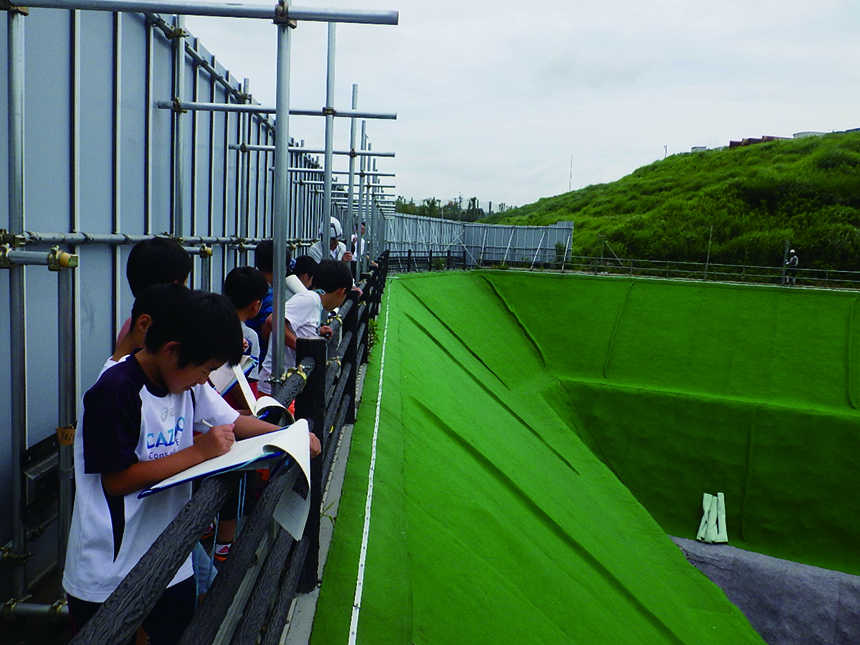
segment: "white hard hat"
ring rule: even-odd
[[[795,252],[794,248],[793,250],[792,248],[790,251],[791,254],[794,254]]]
[[[330,233],[329,237],[340,240],[342,237],[342,228],[341,224],[337,218],[331,216],[330,221]]]

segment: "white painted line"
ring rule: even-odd
[[[380,362],[380,370],[374,427],[371,450],[371,456],[369,470],[364,523],[358,568],[357,580],[348,641],[349,645],[355,645],[357,637],[358,622],[361,605],[367,548],[371,515],[377,440],[378,436],[383,388],[383,381],[386,347],[388,334],[387,332],[389,316],[389,299],[386,300],[385,324],[383,330],[383,338]]]

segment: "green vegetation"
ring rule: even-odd
[[[600,255],[601,234],[620,257],[704,262],[713,225],[710,262],[772,266],[782,264],[785,239],[797,250],[804,268],[856,270],[860,246],[860,131],[793,140],[782,140],[733,149],[715,150],[672,156],[641,168],[614,183],[594,185],[485,218],[483,222],[546,226],[560,220],[573,220],[576,226],[572,249],[572,255]]]

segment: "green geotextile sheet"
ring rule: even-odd
[[[726,493],[730,543],[774,554],[796,540],[806,560],[837,558],[847,570],[854,556],[846,553],[860,532],[853,502],[858,486],[847,460],[857,455],[854,295],[500,271],[390,278],[353,441],[334,539],[325,569],[312,640],[316,645],[349,642],[364,526],[373,435],[378,430],[373,477],[373,494],[355,642],[368,644],[455,643],[690,643],[761,643],[761,639],[723,593],[686,561],[665,533],[693,538],[699,525],[702,493]]]

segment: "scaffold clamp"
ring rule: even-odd
[[[0,229],[0,244],[5,244],[15,248],[26,246],[27,240],[26,235],[10,233],[7,229]]]
[[[76,424],[69,424],[68,426],[55,428],[56,433],[59,444],[63,446],[69,446],[73,445],[76,432]]]
[[[297,21],[289,18],[289,6],[287,2],[282,1],[277,4],[275,11],[275,15],[273,20],[275,24],[284,24],[294,29],[297,28]]]
[[[300,390],[301,391],[303,390],[307,382],[308,376],[304,371],[303,366],[299,364],[299,366],[287,369],[284,380],[286,380],[294,374],[298,374],[303,380]]]
[[[79,259],[78,255],[70,254],[62,250],[58,247],[53,247],[48,255],[48,268],[52,271],[60,271],[69,268],[76,268],[78,265]]]
[[[16,13],[20,15],[27,16],[29,15],[29,8],[27,7],[18,6],[14,5],[7,0],[0,0],[0,10],[4,10],[12,13]]]

